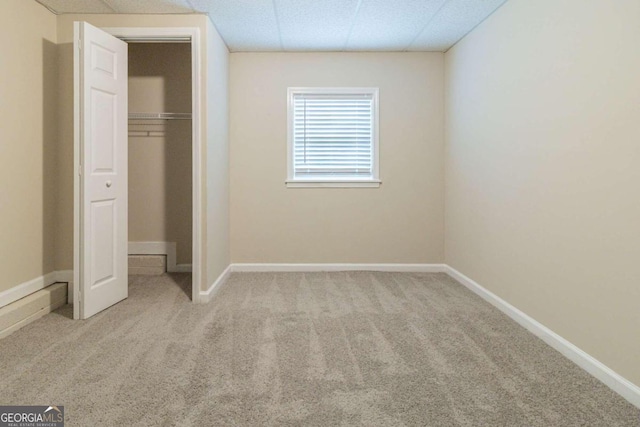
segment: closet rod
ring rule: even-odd
[[[128,113],[128,120],[190,120],[192,117],[192,113]]]

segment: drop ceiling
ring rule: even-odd
[[[444,51],[448,49],[502,5],[507,0],[36,0],[57,14],[78,13],[168,14],[203,13],[208,15],[232,52],[247,51]]]

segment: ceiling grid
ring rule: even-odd
[[[202,13],[207,14],[232,52],[255,51],[446,51],[508,0],[233,0],[35,0],[57,14],[77,13],[102,14],[116,13],[131,14],[169,14]]]

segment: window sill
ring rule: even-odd
[[[338,180],[332,181],[326,180],[322,181],[304,180],[289,180],[285,182],[288,188],[378,188],[381,184],[381,180],[344,180],[342,181]]]

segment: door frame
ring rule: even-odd
[[[202,235],[203,202],[204,198],[202,179],[203,146],[201,124],[203,122],[201,89],[204,87],[201,69],[201,49],[200,28],[194,27],[98,27],[102,30],[127,42],[144,42],[191,43],[192,119],[192,287],[191,292],[192,302],[197,303],[202,302],[200,298],[200,289],[203,275],[202,270],[203,266],[202,257],[204,251],[202,247],[203,242]],[[80,175],[80,142],[79,125],[74,125],[74,198],[74,255],[73,288],[74,319],[79,319],[80,273],[78,268],[80,259]],[[80,116],[80,95],[78,87],[74,87],[74,119],[77,124]],[[74,86],[79,83],[79,76],[74,72]],[[74,57],[79,56],[79,51],[74,49]]]

